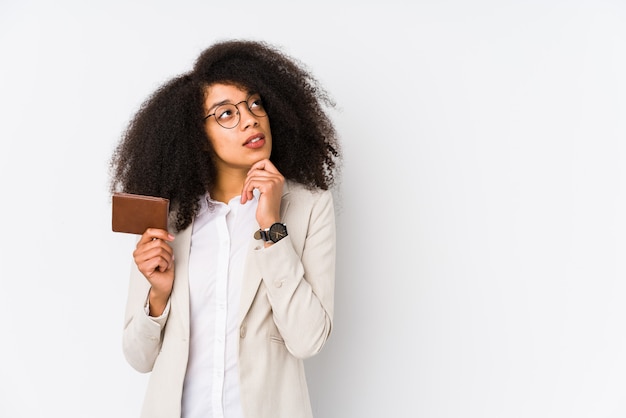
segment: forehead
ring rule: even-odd
[[[246,96],[250,93],[249,89],[243,86],[234,84],[222,83],[215,83],[210,85],[205,88],[205,96],[209,99],[228,99],[233,97],[237,97]]]

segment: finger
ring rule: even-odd
[[[166,270],[173,264],[174,258],[170,248],[149,248],[149,249],[136,252],[134,260],[139,270],[148,278],[155,270],[161,271],[161,272]]]
[[[242,185],[241,199],[240,199],[242,204],[246,203],[248,200],[252,200],[253,198],[253,194],[254,186],[251,186],[249,180],[245,180],[243,187]]]
[[[155,238],[150,241],[138,244],[136,248],[133,253],[134,260],[142,261],[153,257],[162,256],[169,258],[173,258],[173,250],[171,246],[166,242],[160,239]]]
[[[250,172],[249,172],[246,178],[246,180],[250,181],[251,180],[257,180],[261,181],[271,179],[278,179],[282,177],[279,172],[271,172],[263,170],[254,170]]]
[[[156,272],[163,272],[170,269],[173,265],[173,258],[166,255],[161,254],[156,256],[147,258],[142,260],[137,260],[137,266],[140,271],[148,278],[152,276]]]
[[[258,188],[260,195],[268,191],[268,189],[262,179],[255,178],[250,178],[246,180],[242,189],[242,197],[241,201],[244,203],[249,200],[254,200],[254,190]]]
[[[170,242],[174,240],[174,236],[166,230],[157,228],[148,228],[141,236],[137,244],[138,245],[151,241],[155,239],[160,239],[165,241]]]
[[[272,162],[268,159],[264,159],[259,161],[252,165],[248,173],[249,175],[252,171],[257,170],[263,170],[268,172],[277,173],[278,173],[278,171]]]
[[[248,200],[252,200],[254,196],[253,193],[255,189],[259,189],[260,192],[262,192],[266,189],[264,183],[265,176],[268,175],[264,172],[260,172],[257,170],[252,174],[248,174],[244,182],[242,189],[242,198],[241,200],[243,204]],[[265,173],[263,174],[256,174],[258,173]]]
[[[163,258],[154,258],[147,261],[142,267],[141,271],[145,273],[147,277],[151,277],[156,272],[164,272],[169,268],[170,264]]]
[[[156,250],[157,249],[161,249],[171,254],[174,252],[168,242],[158,238],[153,238],[148,241],[143,242],[141,241],[137,243],[134,253],[141,254]]]
[[[259,182],[255,184],[254,183],[254,187],[260,186],[265,182],[279,182],[283,181],[284,177],[280,173],[276,172],[270,172],[262,170],[254,170],[249,172],[244,182],[244,185],[248,184],[252,182]]]

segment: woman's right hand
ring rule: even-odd
[[[160,316],[164,310],[172,290],[174,278],[174,260],[173,251],[168,243],[174,240],[174,236],[162,229],[149,228],[144,233],[139,240],[133,253],[134,260],[140,272],[144,275],[151,285],[149,296],[150,316]]]

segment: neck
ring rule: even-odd
[[[212,199],[220,202],[227,203],[234,197],[241,195],[242,188],[248,172],[242,171],[226,171],[221,170],[218,174],[215,184],[210,193]]]

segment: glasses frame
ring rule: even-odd
[[[262,99],[258,93],[254,93],[249,95],[246,99],[234,104],[230,103],[225,103],[220,105],[215,108],[215,112],[204,117],[202,121],[206,121],[209,117],[214,116],[215,121],[224,129],[232,129],[236,128],[239,124],[241,120],[241,113],[239,109],[239,104],[245,103],[247,108],[250,113],[256,117],[267,117],[267,112],[263,108],[264,115],[258,115],[251,109],[249,104],[249,100],[257,94],[262,103]],[[223,106],[227,106],[228,105],[233,105],[236,109],[237,121],[235,125],[231,127],[227,127],[223,126],[215,116],[219,108]]]

